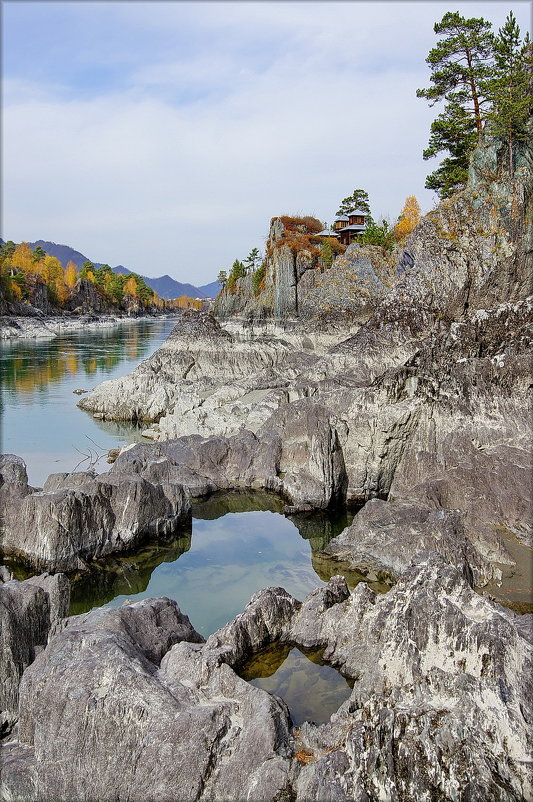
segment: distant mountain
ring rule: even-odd
[[[197,288],[206,295],[204,296],[210,298],[215,298],[221,290],[222,286],[220,282],[215,281]]]
[[[84,262],[88,261],[88,257],[68,246],[54,243],[49,241],[38,240],[29,244],[33,251],[37,247],[41,247],[46,253],[58,259],[61,263],[64,268],[68,261],[72,261],[76,266],[77,268],[81,268]]]
[[[195,298],[204,298],[208,297],[197,287],[189,283],[182,283],[177,281],[168,275],[154,278],[142,276],[147,285],[156,291],[161,298],[177,298],[184,295]],[[113,268],[114,273],[120,273],[127,274],[133,271],[131,271],[121,266]]]
[[[161,298],[177,298],[184,295],[195,298],[212,298],[217,295],[221,287],[218,281],[200,287],[187,283],[178,282],[169,275],[153,278],[141,275],[147,285],[156,291]],[[38,240],[29,244],[32,249],[39,246],[48,254],[57,258],[64,268],[68,261],[72,261],[79,270],[85,261],[92,261],[95,267],[100,267],[103,263],[95,262],[80,252],[66,245],[57,244],[50,241]],[[115,273],[129,274],[133,272],[122,264],[112,268]]]

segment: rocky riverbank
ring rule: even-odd
[[[46,338],[51,338],[81,330],[96,330],[109,327],[132,320],[149,319],[156,317],[174,317],[175,313],[171,315],[167,313],[157,313],[149,314],[145,313],[138,315],[97,314],[63,315],[45,315],[44,313],[32,315],[12,315],[0,317],[0,340]]]
[[[363,582],[350,593],[341,575],[299,602],[280,587],[260,591],[237,618],[204,642],[174,602],[162,598],[52,621],[46,588],[11,580],[0,584],[0,600],[11,624],[5,628],[7,667],[17,665],[5,701],[1,791],[5,800],[238,800],[363,802],[388,800],[520,802],[532,798],[532,615],[519,615],[474,591],[486,587],[495,596],[502,581],[518,570],[509,537],[531,554],[531,486],[530,409],[533,290],[532,156],[524,144],[517,152],[514,181],[503,171],[500,145],[492,140],[476,151],[468,188],[426,216],[412,234],[388,287],[382,282],[353,315],[314,313],[301,291],[319,276],[314,261],[279,248],[285,264],[269,315],[251,296],[227,312],[247,318],[248,324],[184,312],[166,343],[128,376],[103,384],[82,398],[79,405],[110,419],[146,421],[151,441],[125,447],[106,474],[52,475],[43,489],[29,488],[21,460],[4,457],[0,481],[5,513],[1,548],[48,570],[70,570],[102,555],[133,548],[143,538],[167,536],[190,516],[190,499],[239,488],[274,490],[284,499],[286,514],[363,505],[350,526],[324,546],[324,557],[395,585],[379,597]],[[272,642],[324,648],[324,658],[353,682],[352,694],[327,724],[293,727],[285,702],[243,681],[238,672],[249,657]],[[367,257],[354,245],[340,268],[361,270]],[[25,645],[15,644],[18,626]],[[27,621],[42,621],[34,632]]]
[[[18,727],[0,749],[3,800],[136,800],[293,799],[299,802],[315,800],[412,799],[477,799],[482,788],[483,800],[522,800],[530,798],[531,719],[531,645],[525,620],[474,594],[458,570],[428,554],[406,571],[394,589],[379,598],[363,583],[351,594],[340,576],[299,603],[279,587],[258,592],[243,613],[204,642],[174,602],[159,598],[62,620],[44,649],[23,672],[19,690]],[[295,731],[284,702],[238,677],[238,669],[248,656],[272,642],[325,648],[324,657],[354,683],[351,695],[325,725],[307,723]],[[30,593],[46,604],[46,596],[38,587],[12,581],[0,587],[1,601]],[[45,634],[33,637],[40,644]]]

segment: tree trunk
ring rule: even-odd
[[[469,81],[474,107],[474,113],[478,135],[481,135],[482,127],[482,123],[481,119],[479,101],[476,86],[474,81],[472,64],[470,50],[466,48],[466,55],[469,72]]]

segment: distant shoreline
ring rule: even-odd
[[[132,322],[157,318],[171,318],[179,315],[178,310],[172,312],[164,311],[137,315],[101,314],[86,313],[78,315],[65,316],[57,315],[52,316],[43,314],[33,316],[11,315],[0,315],[0,341],[19,339],[53,338],[61,334],[86,328],[93,330],[111,327],[128,321]]]

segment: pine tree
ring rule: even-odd
[[[366,227],[359,237],[359,241],[365,244],[380,246],[387,251],[392,250],[394,245],[394,229],[391,229],[387,220],[382,219],[381,225],[376,224],[373,219],[369,218]]]
[[[94,273],[95,269],[93,263],[87,260],[83,264],[80,270],[79,275],[79,279],[88,279],[94,282]]]
[[[113,272],[110,266],[106,264],[102,264],[94,273],[95,277],[95,284],[100,288],[104,288],[108,277],[113,275]]]
[[[532,102],[529,90],[531,85],[532,49],[528,33],[523,43],[520,37],[520,29],[511,10],[504,25],[499,31],[494,44],[495,66],[492,79],[489,83],[489,94],[492,101],[492,108],[488,115],[488,127],[491,132],[506,138],[508,145],[509,173],[512,177],[514,170],[513,145],[516,140],[525,140],[528,135],[527,124],[531,111]]]
[[[488,82],[491,78],[494,36],[491,32],[491,24],[482,18],[465,19],[457,12],[448,12],[434,27],[435,33],[444,37],[430,52],[426,60],[431,69],[431,87],[417,90],[417,96],[426,98],[432,106],[442,100],[446,101],[446,107],[432,124],[429,146],[423,154],[425,160],[447,150],[450,155],[435,172],[427,177],[426,187],[437,191],[441,197],[447,197],[463,186],[466,180],[470,155],[482,131],[486,113],[485,108],[488,103]]]
[[[46,253],[41,246],[37,246],[33,251],[33,260],[34,262],[38,262],[42,261],[45,257]]]
[[[343,199],[336,214],[339,215],[346,215],[356,210],[360,210],[370,215],[370,209],[369,200],[367,192],[361,189],[355,189],[351,195]]]
[[[228,278],[227,272],[224,270],[222,270],[218,272],[217,281],[222,285],[222,289],[224,289],[227,282]]]
[[[10,240],[3,244],[0,248],[0,257],[9,259],[12,257],[16,247],[15,243]]]
[[[257,247],[254,247],[246,259],[244,259],[244,263],[248,271],[249,270],[255,270],[255,264],[261,260],[261,256]]]

